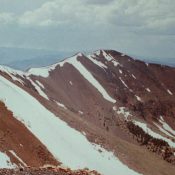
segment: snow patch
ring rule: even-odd
[[[174,95],[173,94],[168,88],[167,91],[170,95]]]
[[[123,84],[126,88],[129,88],[122,78],[120,76],[119,78]]]
[[[161,115],[159,121],[161,123],[164,129],[172,134],[173,134],[174,137],[175,135],[175,130],[170,127],[165,121]]]
[[[126,88],[128,88],[130,92],[133,92],[133,90],[128,87],[128,86],[120,76],[119,78],[120,80]],[[126,78],[126,75],[125,76]]]
[[[164,137],[161,135],[151,130],[147,125],[147,124],[137,121],[133,121],[135,125],[136,125],[140,127],[147,133],[153,137],[159,139],[161,139],[167,142],[170,146],[175,148],[175,143],[171,140],[165,137]]]
[[[120,63],[115,60],[112,60],[112,62],[116,68],[119,64],[120,66]]]
[[[44,85],[40,82],[37,80],[36,79],[37,84],[43,89],[45,89]]]
[[[80,111],[78,111],[81,116],[82,114],[83,116],[84,112]]]
[[[92,62],[98,66],[103,69],[106,68],[107,70],[107,66],[101,62],[99,61],[98,61],[90,55],[86,57],[89,58]]]
[[[136,78],[134,74],[133,73],[132,76],[135,80]]]
[[[67,109],[67,107],[63,104],[59,102],[56,102],[58,106],[63,107],[61,108]]]
[[[33,81],[28,77],[27,78],[35,88],[39,94],[41,96],[48,100],[49,100],[48,96],[44,93],[40,87],[41,86],[39,86]]]
[[[72,85],[73,85],[72,81],[69,81],[69,84]]]
[[[173,137],[172,135],[159,125],[158,124],[154,122],[154,125],[163,133],[168,136]]]
[[[83,54],[79,52],[77,55],[77,56],[82,57],[83,55]]]
[[[148,92],[150,92],[152,91],[148,88],[146,88],[147,93]]]
[[[117,110],[117,114],[120,114],[118,115],[122,114],[125,118],[127,120],[130,115],[131,117],[130,111],[129,113],[125,107],[119,107],[118,112]]]
[[[22,159],[18,157],[16,153],[12,150],[8,151],[21,163],[23,164],[23,166],[27,167],[27,165]]]
[[[0,152],[0,168],[7,168],[11,169],[16,168],[16,165],[12,164],[9,157],[4,153]]]
[[[21,71],[16,70],[5,66],[1,66],[0,64],[0,71],[1,71],[9,75],[12,79],[12,80],[17,81],[23,85],[24,85],[24,83],[21,79],[16,77],[16,75],[23,77],[24,73]]]
[[[119,69],[119,73],[122,74],[123,73],[121,69]]]
[[[85,137],[87,135],[86,132],[83,131],[82,133]]]
[[[112,109],[115,111],[117,111],[117,107],[115,106],[114,105]]]
[[[27,71],[29,72],[26,72],[27,77],[28,76],[31,75],[40,76],[46,78],[48,77],[51,71],[55,69],[58,65],[60,63],[55,63],[57,64],[54,64],[50,66],[43,67],[39,68],[32,68]]]
[[[101,53],[101,50],[97,50],[94,54],[96,54],[98,57]]]
[[[108,54],[104,51],[102,51],[104,57],[108,62],[112,62],[113,63],[115,67],[121,64],[115,60],[110,54]]]
[[[142,102],[142,100],[139,96],[135,95],[136,99],[141,102]]]
[[[110,55],[108,54],[104,51],[102,51],[104,57],[107,61],[111,61],[115,59]]]

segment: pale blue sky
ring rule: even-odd
[[[141,56],[157,57],[164,58],[171,57],[175,58],[175,0],[0,0],[0,46],[11,47],[36,48],[66,51],[79,51],[94,50],[103,48],[110,49],[114,49],[123,52]]]

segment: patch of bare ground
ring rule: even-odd
[[[91,171],[87,169],[79,170],[74,171],[70,169],[61,167],[54,167],[56,168],[50,167],[46,167],[48,168],[28,168],[22,169],[24,168],[16,169],[0,169],[0,175],[101,175],[95,171]]]

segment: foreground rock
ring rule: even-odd
[[[73,171],[69,169],[63,168],[53,168],[49,167],[51,168],[28,168],[22,169],[24,168],[18,169],[0,169],[0,175],[101,175],[95,171],[90,171],[85,169],[83,170],[79,170]]]

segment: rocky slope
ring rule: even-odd
[[[90,55],[86,55],[79,53],[56,64],[47,67],[37,68],[33,68],[25,72],[18,71],[5,67],[0,67],[0,101],[0,138],[1,144],[0,149],[3,159],[10,162],[0,168],[33,166],[38,167],[48,164],[56,165],[62,163],[67,166],[74,169],[82,169],[86,167],[104,174],[112,175],[117,173],[124,174],[150,174],[148,175],[162,174],[173,175],[175,168],[175,115],[175,68],[156,64],[150,64],[139,61],[118,52],[111,50],[99,50]],[[32,155],[29,160],[28,155]]]
[[[36,168],[27,168],[11,169],[0,169],[0,174],[7,175],[101,175],[95,171],[91,171],[87,169],[80,170],[76,170],[74,171],[68,168],[60,167],[46,166],[48,167]]]

